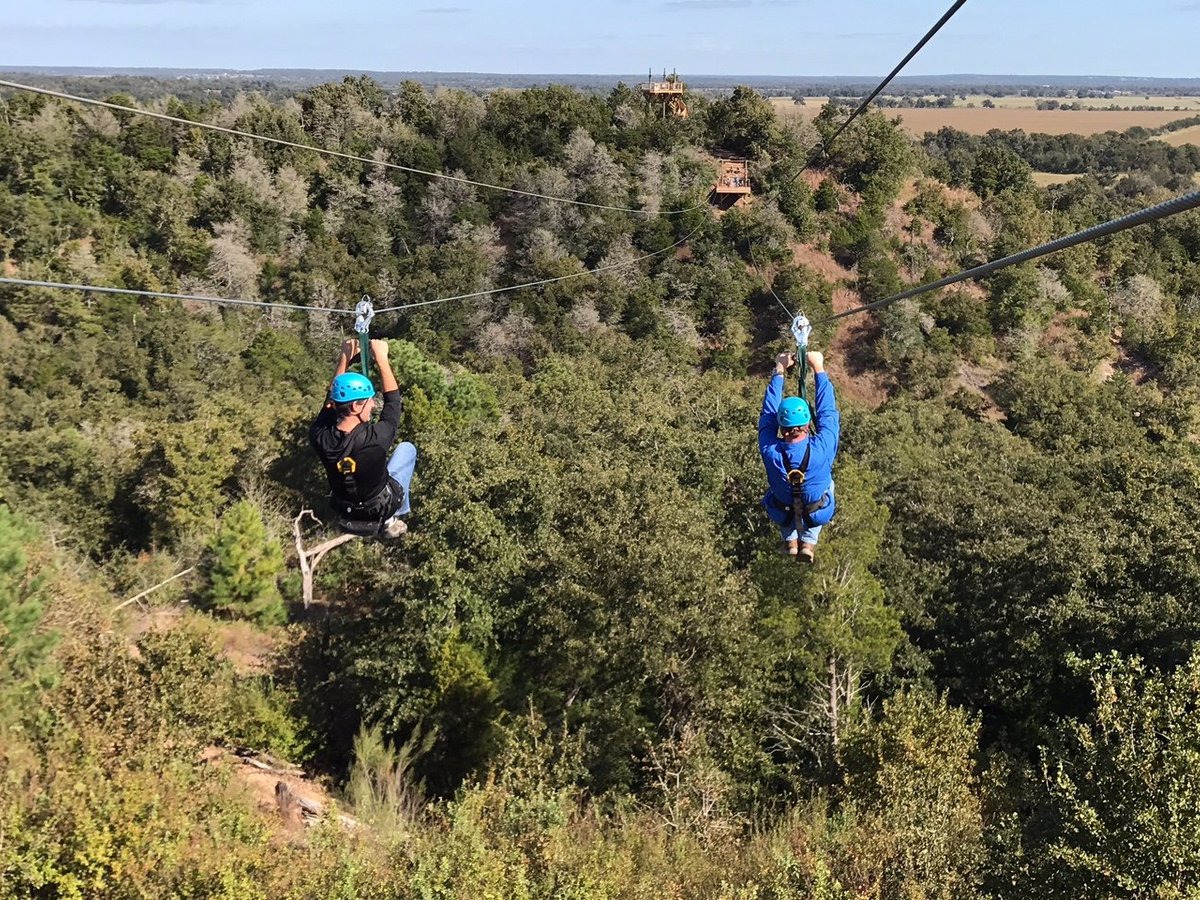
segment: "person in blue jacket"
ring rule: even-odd
[[[840,417],[831,383],[823,368],[823,354],[811,350],[806,357],[815,379],[815,423],[807,401],[800,397],[783,397],[785,374],[796,363],[793,353],[782,353],[776,359],[776,367],[766,389],[758,426],[760,452],[766,471],[769,488],[762,502],[770,518],[779,526],[782,539],[780,553],[811,564],[821,530],[832,518],[836,509],[832,468],[837,452],[840,433]]]

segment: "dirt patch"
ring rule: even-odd
[[[817,273],[822,277],[836,285],[853,278],[852,272],[840,264],[828,253],[818,249],[810,244],[798,244],[793,247],[793,263],[798,266],[803,266]]]
[[[982,207],[982,200],[978,195],[966,188],[958,188],[942,185],[942,191],[948,202],[959,204],[969,209],[978,210]]]
[[[3,273],[4,277],[15,277],[18,273],[18,268],[13,260],[5,259],[0,265],[0,269]]]
[[[128,635],[131,641],[135,641],[146,634],[166,632],[177,626],[185,614],[187,607],[181,603],[161,606],[154,606],[135,604],[137,612],[131,615],[128,626]]]
[[[1068,174],[1041,172],[1034,171],[1032,175],[1033,182],[1040,187],[1046,187],[1068,183],[1082,176],[1078,174]]]
[[[1069,345],[1074,346],[1073,336],[1077,331],[1075,321],[1089,317],[1086,311],[1076,309],[1055,314],[1044,332],[1042,339],[1043,346],[1053,351],[1058,351]]]
[[[883,230],[885,234],[899,238],[903,243],[913,239],[914,235],[910,231],[910,225],[914,218],[903,210],[903,204],[897,202],[888,208],[884,216]]]
[[[214,636],[220,655],[231,663],[239,675],[262,674],[268,672],[276,647],[276,637],[280,632],[260,629],[246,621],[218,622],[205,617],[199,617],[206,631]],[[167,632],[177,627],[188,613],[187,604],[176,603],[162,606],[137,606],[136,611],[130,615],[127,631],[131,644],[147,634]]]
[[[998,374],[999,363],[992,365],[974,364],[964,360],[960,362],[955,380],[956,385],[970,394],[981,398],[984,402],[981,415],[984,420],[996,422],[1004,420],[1005,416],[1003,412],[994,402],[987,390]]]
[[[971,280],[969,281],[960,282],[954,286],[954,290],[964,294],[978,301],[987,301],[989,297],[988,293],[985,287],[978,281]]]
[[[244,675],[266,673],[271,668],[269,664],[275,650],[275,636],[270,632],[259,629],[247,622],[230,622],[220,628],[218,633],[221,655],[231,662],[237,672]]]
[[[1113,359],[1106,359],[1098,364],[1092,373],[1092,380],[1098,384],[1103,384],[1110,380],[1116,372],[1116,361]]]
[[[902,208],[910,202],[917,196],[923,180],[916,178],[909,178],[903,185],[899,193],[896,203],[898,207]]]
[[[1160,368],[1122,345],[1118,347],[1118,357],[1115,363],[1115,367],[1129,376],[1134,383],[1140,386],[1152,381],[1157,374]]]
[[[840,396],[872,409],[878,408],[889,398],[891,380],[877,370],[871,353],[878,336],[878,322],[864,313],[839,320],[839,328],[829,347],[828,353],[832,378]],[[838,314],[862,304],[860,293],[844,288],[840,288],[833,293],[833,308]]]
[[[824,172],[810,168],[805,168],[798,177],[813,190],[816,191],[824,180],[828,177]]]
[[[1152,381],[1158,373],[1160,368],[1125,346],[1122,340],[1123,335],[1121,328],[1115,328],[1110,339],[1113,349],[1114,355],[1098,364],[1092,373],[1092,379],[1097,383],[1105,383],[1119,371],[1125,374],[1136,384],[1140,386]]]
[[[337,805],[324,786],[314,778],[309,777],[298,767],[264,754],[238,751],[234,752],[218,746],[209,746],[202,751],[200,761],[207,765],[226,765],[261,811],[278,816],[294,832],[300,832],[304,825],[313,823],[332,808],[344,826],[351,828],[361,825],[353,817],[337,812]]]

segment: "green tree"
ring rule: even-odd
[[[868,210],[879,213],[897,197],[905,179],[914,167],[915,159],[911,143],[896,121],[889,120],[882,112],[872,111],[857,119],[832,147],[830,159],[831,167],[841,175],[840,180],[859,191]]]
[[[396,110],[402,120],[420,133],[429,136],[433,136],[435,123],[433,106],[428,94],[420,83],[412,80],[404,80],[395,101]]]
[[[797,573],[794,561],[768,553],[753,568],[761,597],[762,652],[766,652],[769,675],[763,690],[766,700],[766,718],[777,758],[789,768],[831,780],[835,772],[833,753],[858,714],[869,678],[889,672],[893,658],[903,640],[898,610],[886,603],[882,584],[870,571],[877,561],[888,516],[886,509],[874,498],[878,485],[871,473],[849,459],[839,463],[835,481],[839,508],[834,521],[823,533],[817,554],[818,562],[811,572]]]
[[[229,508],[223,517],[220,526],[207,545],[207,558],[203,568],[208,581],[204,602],[210,608],[265,624],[277,624],[283,621],[285,613],[277,581],[283,567],[283,554],[280,545],[268,536],[258,507],[251,500],[241,500]]]
[[[803,241],[812,239],[817,233],[817,219],[814,192],[802,179],[796,178],[791,180],[781,188],[778,197],[779,207],[794,229],[798,239]]]
[[[17,517],[7,505],[0,504],[0,686],[0,721],[11,727],[17,725],[15,720],[31,711],[30,704],[40,692],[53,684],[55,669],[50,654],[58,640],[58,635],[43,624],[47,600],[45,578],[31,567],[26,548],[33,539],[33,531]]]
[[[1200,746],[1200,653],[1173,670],[1154,672],[1141,660],[1112,654],[1074,663],[1091,682],[1094,707],[1089,714],[1063,722],[1059,739],[1043,750],[1040,779],[1033,792],[1034,815],[1027,820],[1025,857],[1030,863],[1027,875],[1013,886],[1014,896],[1135,898],[1140,897],[1190,897],[1200,879],[1200,783],[1197,779]]]
[[[164,429],[146,462],[137,491],[137,499],[149,515],[151,538],[165,544],[173,544],[198,531],[206,531],[214,524],[219,511],[226,501],[226,489],[251,438],[242,427],[250,421],[239,421],[233,411],[245,409],[241,398],[224,397],[220,401],[212,400],[202,404],[191,421],[174,423]]]
[[[845,773],[841,802],[854,811],[870,852],[865,854],[878,875],[879,895],[884,898],[974,898],[980,896],[981,864],[983,860],[983,818],[976,771],[979,725],[965,711],[951,707],[944,699],[909,691],[885,701],[879,720],[863,720],[847,737],[839,753]]]
[[[768,100],[748,86],[736,86],[730,98],[716,101],[708,109],[706,123],[709,141],[715,146],[726,151],[754,159],[758,159],[777,149],[782,137],[775,114]]]

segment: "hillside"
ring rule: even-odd
[[[595,94],[559,85],[477,95],[357,76],[294,91],[198,101],[194,85],[144,104],[177,117],[342,152],[340,157],[13,91],[0,98],[0,261],[5,277],[277,304],[268,307],[0,285],[0,721],[9,737],[0,748],[0,882],[11,897],[648,897],[783,898],[1186,896],[1200,881],[1198,542],[1200,538],[1200,216],[1193,212],[834,323],[828,316],[1161,201],[1193,182],[1200,157],[1142,133],[1073,137],[940,131],[917,143],[880,110],[859,118],[815,167],[796,169],[841,113],[783,120],[749,87],[717,100],[689,94],[689,119],[664,118],[626,87]],[[306,438],[362,296],[379,308],[424,304],[375,316],[404,398],[398,434],[419,448],[408,534],[399,542],[348,541],[321,558],[306,605],[295,549],[329,539],[327,486]],[[773,359],[791,345],[784,306],[812,317],[842,411],[835,512],[809,568],[778,555],[754,430]],[[721,212],[707,202],[719,157],[746,158],[754,199]],[[1039,188],[1033,171],[1080,176]]]

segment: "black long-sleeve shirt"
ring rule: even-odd
[[[362,503],[375,497],[388,481],[387,464],[397,433],[401,409],[400,390],[383,393],[384,406],[379,421],[360,424],[348,432],[338,431],[336,410],[328,404],[313,422],[309,432],[310,443],[325,468],[330,487],[334,497],[352,503]]]

